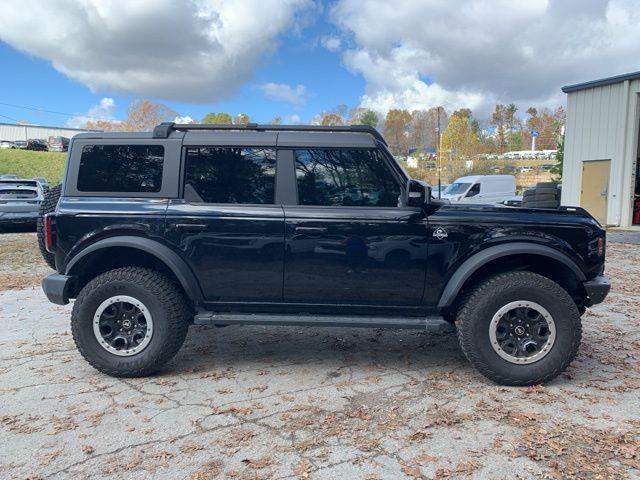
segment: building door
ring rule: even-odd
[[[597,161],[584,161],[582,171],[582,180],[580,205],[584,208],[603,225],[606,225],[608,193],[611,160],[599,160]]]

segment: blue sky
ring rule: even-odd
[[[0,64],[8,67],[5,74],[0,77],[0,122],[26,121],[39,124],[62,125],[74,116],[83,115],[104,97],[113,98],[116,106],[112,116],[124,119],[130,101],[137,98],[150,98],[170,107],[181,115],[188,115],[199,121],[206,113],[224,111],[233,115],[243,112],[249,114],[252,119],[259,122],[268,122],[276,116],[289,120],[308,122],[315,115],[324,111],[329,111],[340,105],[346,105],[350,108],[358,106],[365,83],[361,75],[353,73],[343,66],[339,52],[331,52],[321,44],[322,38],[328,37],[335,28],[328,24],[325,15],[321,15],[300,32],[286,32],[278,37],[279,48],[274,52],[263,57],[251,79],[239,88],[238,92],[221,101],[208,103],[187,103],[141,95],[121,95],[117,90],[101,89],[93,92],[85,85],[60,73],[48,61],[18,50],[0,41]],[[260,87],[269,82],[281,84],[304,85],[305,91],[303,103],[297,105],[269,98]],[[41,110],[32,110],[18,107],[33,107]]]
[[[469,107],[480,121],[486,120],[496,103],[516,103],[522,116],[529,106],[554,108],[565,103],[562,85],[639,70],[640,11],[635,0],[461,0],[455,3],[438,0],[233,0],[134,0],[3,0],[0,22],[0,121],[24,120],[41,124],[78,124],[93,116],[123,120],[131,100],[147,98],[166,104],[181,115],[199,120],[208,112],[248,113],[254,121],[266,122],[277,116],[291,122],[309,122],[316,115],[341,105],[374,109],[383,117],[390,108],[425,109],[441,105],[450,110]]]

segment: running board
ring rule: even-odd
[[[206,312],[195,315],[193,324],[200,325],[230,325],[234,324],[249,325],[313,326],[352,327],[387,328],[403,328],[424,329],[431,328],[445,324],[449,324],[440,316],[418,317],[404,317],[346,316],[299,314],[279,314],[219,313]]]

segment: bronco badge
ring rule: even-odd
[[[447,237],[448,237],[448,233],[441,227],[439,227],[435,229],[433,233],[433,237],[437,238],[437,239],[441,240]]]

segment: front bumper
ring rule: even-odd
[[[55,304],[65,305],[69,303],[69,295],[71,291],[74,280],[74,277],[55,273],[47,276],[42,281],[42,288],[49,301]]]
[[[600,275],[595,277],[590,281],[582,282],[588,297],[588,301],[589,305],[594,305],[602,302],[606,297],[610,291],[611,285],[608,279],[604,275]]]

